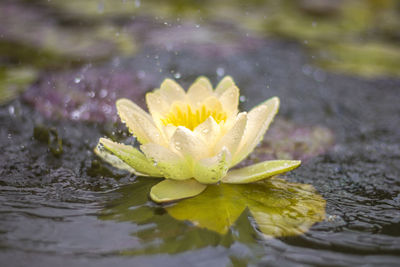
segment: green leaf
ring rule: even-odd
[[[301,161],[283,160],[273,160],[271,161],[266,161],[256,164],[242,168],[230,171],[228,173],[222,180],[223,183],[240,184],[244,184],[258,181],[279,174],[292,170],[298,167],[301,163]]]
[[[249,209],[257,224],[260,231],[269,236],[287,236],[296,235],[305,232],[316,222],[323,220],[325,216],[325,200],[315,190],[311,185],[307,185],[287,182],[281,179],[274,178],[266,181],[243,185],[229,185],[225,184],[215,185],[210,185],[203,193],[196,197],[184,200],[166,208],[169,214],[176,219],[181,220],[187,220],[200,227],[205,228],[223,234],[227,233],[231,226],[245,209]]]
[[[196,180],[192,179],[180,181],[168,179],[166,179],[151,188],[150,196],[155,202],[159,203],[172,201],[176,200],[195,196],[199,194],[205,190],[207,186],[196,181]]]

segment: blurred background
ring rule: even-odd
[[[400,1],[394,0],[163,0],[0,0],[0,151],[0,262],[8,266],[73,266],[132,266],[168,266],[191,265],[195,266],[318,265],[352,266],[362,264],[395,266],[400,261],[400,168]],[[245,111],[273,95],[281,98],[280,112],[264,140],[245,164],[268,159],[302,159],[302,167],[284,177],[288,181],[313,185],[327,201],[327,218],[302,236],[265,240],[246,211],[225,236],[171,218],[164,209],[148,200],[147,192],[156,179],[142,179],[118,170],[98,160],[92,152],[99,137],[106,136],[116,141],[137,144],[117,118],[115,100],[126,96],[145,108],[144,94],[158,86],[168,76],[187,88],[200,74],[209,77],[214,85],[226,75],[231,75],[241,90],[240,107]]]
[[[313,68],[370,78],[382,77],[396,77],[400,75],[400,6],[397,0],[302,0],[298,1],[288,0],[210,1],[191,1],[169,0],[164,1],[140,0],[73,0],[69,1],[55,0],[3,0],[0,4],[1,15],[0,28],[1,98],[3,102],[18,94],[35,81],[44,71],[74,70],[83,66],[100,66],[107,62],[132,57],[143,52],[146,48],[153,47],[160,53],[174,56],[184,49],[201,56],[216,57],[238,56],[248,50],[256,50],[264,40],[284,40],[298,44],[305,50],[308,65],[303,68],[304,73],[311,73]],[[173,66],[159,66],[157,72],[180,79],[179,71]],[[147,56],[154,58],[153,65],[157,64],[158,53],[154,51]],[[210,62],[209,68],[217,69],[215,62]],[[322,74],[315,73],[318,80]],[[289,59],[286,66],[292,65]],[[224,75],[221,67],[219,74]]]

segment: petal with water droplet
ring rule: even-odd
[[[187,92],[187,95],[190,102],[194,105],[213,95],[212,87],[208,79],[204,77],[199,77],[190,87]]]
[[[215,92],[217,95],[221,95],[225,90],[233,86],[235,86],[235,84],[231,76],[225,76],[218,84],[215,90]]]
[[[165,79],[161,85],[159,90],[154,91],[159,92],[166,102],[170,105],[176,101],[185,101],[186,99],[186,94],[182,87],[176,82],[174,80],[170,79]]]
[[[252,165],[242,168],[229,171],[228,173],[222,180],[223,183],[240,184],[252,183],[257,181],[283,173],[287,172],[296,168],[301,165],[301,161],[283,160],[273,160],[271,161],[266,161]]]
[[[270,124],[278,111],[279,107],[279,98],[275,97],[270,99],[252,109],[248,114],[247,117],[248,118],[246,128],[242,140],[238,149],[236,153],[233,157],[232,167],[248,156],[262,139]]]
[[[217,140],[220,136],[220,131],[221,131],[220,127],[213,118],[214,117],[210,116],[202,123],[195,128],[193,132],[198,136],[198,137],[203,139],[203,141],[207,143],[208,147],[212,148]]]
[[[147,175],[155,177],[161,177],[163,176],[159,170],[154,166],[152,162],[147,159],[140,151],[133,147],[128,145],[117,143],[105,138],[100,138],[99,142],[95,150],[95,153],[107,162],[117,168],[127,170],[134,173],[138,175]]]
[[[191,166],[186,159],[178,154],[167,148],[157,144],[149,143],[141,146],[141,150],[143,151],[147,158],[151,159],[155,162],[157,167],[163,175],[163,177],[176,180],[183,180],[187,179],[192,178],[192,171]]]
[[[163,136],[159,130],[154,123],[152,117],[133,102],[127,99],[119,99],[116,104],[118,112],[122,122],[126,123],[127,126],[130,130],[137,138],[141,144],[150,143],[166,144]]]
[[[229,150],[224,147],[221,152],[217,155],[213,157],[204,159],[194,162],[193,169],[193,176],[198,182],[207,184],[211,184],[216,183],[222,179],[226,174],[229,168],[230,156]]]
[[[232,155],[233,154],[235,153],[243,137],[243,134],[245,130],[247,121],[247,113],[245,112],[241,112],[237,117],[235,123],[231,129],[218,141],[215,147],[215,152],[219,152],[222,148],[222,147],[226,147]]]
[[[176,130],[171,139],[170,147],[177,151],[185,157],[189,157],[193,159],[198,159],[206,157],[208,153],[208,147],[206,143],[194,133],[185,127],[178,126]]]
[[[236,115],[238,111],[239,97],[239,90],[236,86],[232,86],[228,88],[219,96],[219,99],[222,105],[224,110],[227,114],[228,117]]]

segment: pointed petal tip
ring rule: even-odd
[[[272,97],[265,101],[263,104],[267,104],[272,103],[272,104],[277,106],[278,108],[280,104],[280,100],[279,97],[275,96],[273,97]]]
[[[241,184],[251,183],[290,171],[300,166],[301,162],[300,160],[272,160],[258,163],[245,167],[238,169],[233,170],[228,172],[228,173],[222,180],[223,183]]]
[[[117,108],[121,106],[121,105],[128,104],[132,103],[132,101],[126,98],[121,98],[117,100],[116,103]]]

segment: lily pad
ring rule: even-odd
[[[260,231],[264,234],[270,236],[289,236],[301,234],[306,231],[315,223],[323,220],[325,216],[325,200],[315,190],[311,185],[300,184],[287,182],[281,179],[276,178],[270,180],[251,184],[241,185],[227,185],[223,184],[210,186],[203,193],[196,197],[181,201],[173,205],[166,208],[169,214],[176,219],[189,221],[200,227],[215,231],[221,234],[226,234],[232,225],[246,208],[248,208],[256,223]]]

